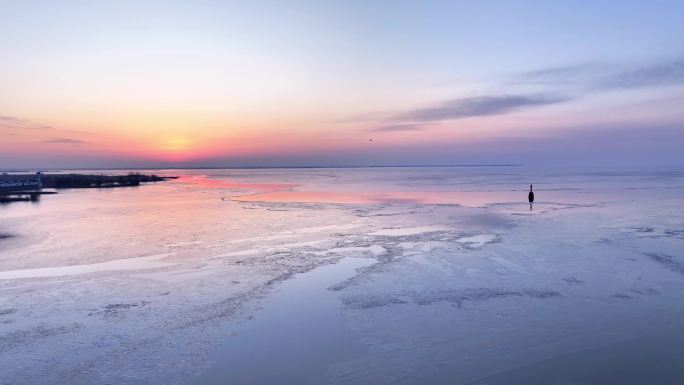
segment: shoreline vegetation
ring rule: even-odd
[[[127,187],[139,186],[143,183],[160,182],[170,179],[175,179],[178,177],[165,177],[154,175],[146,175],[135,172],[131,172],[126,175],[85,174],[44,174],[41,178],[43,188],[53,188],[57,189],[76,188],[104,188]]]
[[[168,176],[147,175],[136,172],[131,172],[125,175],[83,174],[41,174],[41,180],[42,188],[56,189],[87,188],[104,188],[135,187],[145,183],[161,182],[170,179],[176,179],[176,176]],[[6,203],[20,201],[35,201],[39,200],[40,196],[46,194],[54,194],[57,192],[51,191],[44,191],[32,189],[14,191],[12,190],[4,191],[0,190],[0,203]],[[19,178],[30,178],[36,175],[15,175]]]

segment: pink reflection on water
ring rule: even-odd
[[[250,195],[231,197],[233,201],[254,202],[283,202],[316,203],[363,204],[395,203],[418,204],[457,204],[475,207],[479,207],[487,204],[513,202],[521,201],[521,193],[514,191],[478,192],[464,192],[460,191],[450,192],[409,191],[393,192],[342,192],[320,191],[271,191]]]
[[[245,189],[250,190],[273,191],[293,188],[299,185],[298,184],[284,183],[246,183],[222,179],[218,179],[210,178],[204,175],[184,175],[175,180],[176,183],[190,184],[196,187],[207,188]]]

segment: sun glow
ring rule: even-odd
[[[164,152],[179,153],[185,152],[189,150],[191,144],[190,140],[186,137],[181,136],[177,135],[173,135],[162,138],[161,143],[161,148]]]

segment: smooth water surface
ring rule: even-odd
[[[354,336],[342,315],[342,305],[335,293],[328,291],[329,287],[354,275],[354,269],[368,265],[372,261],[356,258],[347,258],[333,265],[324,266],[298,276],[282,284],[262,304],[263,310],[258,311],[252,320],[235,325],[231,324],[226,327],[226,333],[231,336],[224,344],[211,355],[211,360],[217,362],[197,380],[197,384],[300,384],[310,383],[315,377],[324,374],[329,365],[352,358],[365,353],[366,349]]]

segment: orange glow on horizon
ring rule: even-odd
[[[178,153],[186,152],[191,147],[191,141],[186,137],[178,135],[172,135],[161,138],[160,148],[165,152]]]

